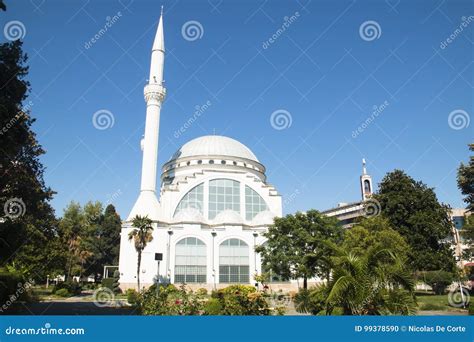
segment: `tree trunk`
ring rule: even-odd
[[[138,292],[140,292],[140,274],[141,258],[141,251],[138,251],[137,269],[137,282]]]
[[[304,276],[303,279],[303,289],[306,290],[307,290],[308,285],[307,282],[307,276]]]

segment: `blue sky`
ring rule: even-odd
[[[267,168],[268,180],[277,187],[285,199],[284,213],[313,208],[326,209],[338,203],[355,201],[360,198],[358,180],[361,170],[361,159],[365,157],[376,185],[388,171],[398,168],[434,187],[440,200],[454,207],[464,206],[456,183],[456,167],[468,158],[467,144],[474,139],[473,108],[473,70],[474,4],[468,1],[237,1],[101,1],[9,0],[7,12],[0,14],[2,29],[13,20],[21,21],[26,51],[29,55],[32,115],[37,119],[34,129],[47,152],[42,160],[46,168],[45,181],[57,192],[53,204],[59,216],[71,199],[83,203],[89,200],[112,201],[125,218],[138,195],[141,163],[140,140],[144,130],[145,108],[143,89],[149,70],[150,52],[162,3],[165,10],[164,28],[166,49],[165,76],[168,95],[162,110],[159,149],[159,168],[184,143],[198,136],[215,133],[230,136],[247,145]],[[93,115],[102,109],[113,114],[113,126],[100,130],[93,125]],[[208,102],[212,104],[178,139],[175,133],[193,115],[195,108]],[[291,118],[291,124],[275,129],[270,117],[275,113]],[[182,29],[185,24],[197,26],[198,37],[184,35]],[[94,44],[87,44],[106,24],[108,20],[113,22]],[[374,105],[384,109],[373,115]]]

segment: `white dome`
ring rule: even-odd
[[[199,156],[220,156],[237,157],[247,159],[258,162],[257,158],[250,149],[238,141],[228,137],[213,135],[199,137],[190,141],[185,144],[172,156],[171,160],[188,157]]]
[[[259,213],[254,217],[252,221],[252,225],[260,226],[263,225],[269,225],[273,224],[274,217],[277,216],[271,212],[267,210]]]
[[[228,209],[229,210],[224,210],[217,214],[217,215],[213,221],[214,224],[244,224],[243,220],[241,216],[238,212]]]
[[[205,219],[199,210],[195,208],[188,207],[181,210],[174,216],[173,221],[175,223],[187,222],[196,223],[204,223]]]

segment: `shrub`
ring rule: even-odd
[[[152,286],[138,296],[138,305],[142,314],[147,315],[199,315],[203,314],[204,301],[201,295],[196,294],[191,291],[187,292],[183,284],[178,290],[174,285],[169,284],[167,285],[158,285],[160,286],[154,285]]]
[[[67,297],[71,296],[71,295],[67,289],[66,288],[63,288],[59,289],[54,293],[58,296],[63,297]]]
[[[204,308],[204,313],[207,315],[221,315],[222,313],[222,306],[220,302],[217,298],[211,298],[205,303]]]
[[[0,270],[0,304],[4,304],[8,302],[11,302],[19,300],[23,300],[30,301],[31,297],[28,284],[25,279],[20,273],[16,272],[11,272],[1,269]]]
[[[75,282],[67,281],[68,282],[63,282],[56,284],[53,288],[52,292],[53,294],[57,294],[57,290],[58,291],[62,289],[66,289],[70,294],[74,295],[78,295],[81,293],[82,289],[81,285],[79,283]]]
[[[203,288],[200,288],[196,290],[196,294],[203,296],[206,296],[208,293],[207,289]]]
[[[108,288],[111,290],[115,293],[121,293],[121,290],[119,286],[118,279],[119,278],[104,278],[101,283],[103,288],[104,287]]]
[[[127,300],[129,304],[134,305],[138,303],[138,296],[139,296],[137,291],[133,289],[127,289],[126,292]]]
[[[432,287],[434,294],[440,295],[444,294],[447,287],[454,281],[454,277],[453,273],[441,270],[436,271],[428,271],[423,273],[425,283]]]
[[[98,288],[98,284],[96,283],[92,283],[92,282],[90,283],[86,283],[81,287],[85,290],[94,290]]]
[[[270,310],[268,304],[263,294],[255,289],[255,287],[247,285],[232,285],[213,293],[213,297],[219,301],[221,308],[221,315],[270,315]]]
[[[469,311],[468,309],[469,315],[474,315],[474,304],[470,304],[469,307]]]

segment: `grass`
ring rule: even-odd
[[[417,299],[419,310],[424,311],[442,311],[451,312],[468,311],[461,308],[451,307],[448,302],[448,295],[436,295],[432,293],[428,292],[423,292],[421,293],[417,293]]]

